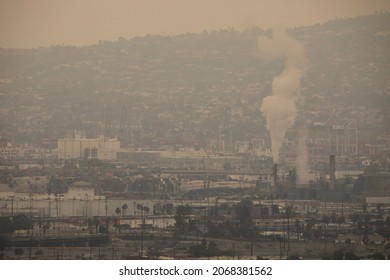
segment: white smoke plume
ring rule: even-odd
[[[284,68],[281,74],[275,77],[272,83],[272,95],[263,99],[260,110],[266,118],[268,128],[271,138],[274,164],[278,162],[281,145],[287,131],[294,124],[297,113],[296,103],[300,95],[300,81],[307,68],[304,48],[299,42],[287,34],[285,30],[279,29],[273,31],[273,38],[263,37],[258,38],[258,47],[261,58],[268,60],[284,59]]]

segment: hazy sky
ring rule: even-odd
[[[379,10],[390,11],[390,0],[0,0],[0,47],[16,47],[27,48],[62,44],[69,45],[86,45],[95,44],[100,40],[116,41],[120,35],[127,39],[148,34],[172,35],[181,33],[230,28],[241,30],[248,27],[257,26],[265,29],[276,26],[290,27],[324,22],[336,17],[340,18],[371,14]]]

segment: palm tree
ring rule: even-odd
[[[139,204],[137,204],[137,211],[139,216],[139,212],[142,211],[143,207],[143,205]]]
[[[341,225],[341,224],[345,223],[345,217],[343,216],[341,216],[337,218],[337,222],[339,226],[340,229]]]
[[[118,206],[115,210],[116,214],[119,216],[120,216],[121,210],[120,206],[119,208]],[[114,228],[115,226],[115,232],[117,232],[118,226],[118,219],[115,219],[115,223]]]
[[[97,235],[98,231],[98,230],[100,223],[99,217],[96,217],[96,215],[93,219],[92,223],[95,227],[95,231]]]
[[[298,241],[300,238],[301,232],[302,234],[302,229],[303,227],[301,225],[299,220],[297,218],[295,221],[295,231],[297,238]]]
[[[331,219],[329,216],[325,215],[322,217],[322,222],[326,224],[327,225],[330,223]]]
[[[49,230],[50,226],[50,222],[47,222],[43,224],[43,228],[44,238],[46,236],[46,232]]]
[[[123,217],[124,216],[128,207],[127,204],[123,204],[122,207],[123,212],[122,210]]]
[[[141,236],[141,248],[139,257],[142,259],[143,257],[143,246],[144,238],[145,220],[145,215],[149,213],[149,209],[150,210],[148,206],[145,206],[141,204],[137,204],[137,212],[142,214],[142,219]]]

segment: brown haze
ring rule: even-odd
[[[221,28],[233,28],[241,30],[253,26],[264,28],[272,28],[280,26],[291,26],[308,25],[329,20],[338,17],[351,17],[359,15],[368,14],[381,10],[389,10],[390,1],[384,0],[259,0],[174,0],[154,1],[117,0],[113,1],[95,0],[69,0],[65,1],[49,0],[0,0],[0,47],[16,47],[27,48],[62,44],[69,45],[84,45],[95,44],[100,40],[116,40],[121,36],[128,39],[137,36],[143,36],[147,34],[154,34],[171,35],[189,32],[201,32],[205,30],[217,30]]]

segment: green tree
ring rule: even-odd
[[[215,238],[219,238],[228,237],[227,234],[228,230],[227,225],[227,223],[217,223],[212,221],[208,221],[207,225],[208,231],[207,236]]]
[[[383,260],[387,259],[384,257],[386,256],[381,253],[376,253],[372,255],[371,258],[371,259],[376,260]]]
[[[20,256],[24,254],[24,252],[22,248],[15,248],[15,255]]]
[[[348,252],[344,254],[346,255],[344,256],[345,260],[357,260],[361,259],[352,252]]]
[[[295,221],[294,227],[295,225],[295,231],[298,241],[300,238],[301,234],[302,234],[304,229],[299,220],[297,218]]]
[[[138,215],[139,215],[143,208],[143,205],[141,204],[137,204],[137,211]]]
[[[44,223],[42,227],[43,229],[44,236],[46,236],[46,232],[50,229],[50,222],[45,222],[47,223]]]
[[[340,216],[337,218],[337,222],[339,225],[340,228],[341,226],[341,224],[345,223],[345,217],[344,216]]]
[[[352,221],[355,226],[358,221],[359,223],[360,218],[360,215],[357,213],[353,213],[353,215],[352,213],[350,217],[351,223]]]
[[[99,227],[99,233],[104,234],[109,234],[109,231],[107,227],[102,225],[100,226]]]
[[[304,237],[304,239],[309,239],[309,240],[313,238],[314,230],[313,230],[316,223],[316,220],[313,218],[311,218],[307,220],[305,229],[303,233]]]
[[[384,239],[384,243],[389,242],[390,236],[390,229],[388,228],[381,228],[377,230],[378,233],[382,235]]]
[[[224,172],[225,171],[229,171],[233,169],[232,166],[230,162],[225,162],[223,165]]]
[[[174,217],[175,221],[176,233],[178,235],[184,234],[188,232],[189,220],[189,215],[191,212],[191,207],[188,205],[182,206],[184,205],[178,205],[176,208],[176,213]]]
[[[121,212],[121,210],[118,206],[115,210],[115,213],[119,216]]]
[[[157,203],[153,205],[153,213],[154,215],[158,215],[162,214],[162,207],[161,203]]]
[[[127,208],[128,210],[128,205],[127,204],[123,204],[122,207],[122,211],[123,217],[126,213]]]
[[[278,205],[274,204],[272,204],[271,207],[272,211],[272,215],[276,215],[280,214],[280,210]]]
[[[326,224],[326,225],[330,225],[329,224],[331,220],[331,218],[329,216],[325,215],[322,217],[322,222]]]
[[[37,249],[35,253],[36,256],[42,256],[43,254],[43,253],[42,249]]]
[[[363,213],[366,213],[368,208],[368,207],[367,203],[362,203],[362,209]]]
[[[0,235],[0,249],[1,255],[5,248],[6,248],[11,245],[9,237],[5,235]]]
[[[92,221],[92,225],[93,224],[95,228],[95,232],[98,233],[98,228],[100,224],[100,220],[98,216],[94,216]]]
[[[333,211],[330,218],[332,223],[336,223],[337,219],[336,213],[334,212]]]
[[[288,256],[288,258],[286,259],[291,260],[300,260],[300,259],[299,255],[295,254]]]
[[[163,207],[163,213],[165,214],[172,215],[174,212],[174,208],[172,203],[166,203],[168,204],[164,204]]]
[[[252,236],[253,224],[253,219],[252,215],[253,203],[252,201],[248,199],[244,199],[239,202],[236,207],[236,211],[237,217],[239,220],[239,230],[240,236],[246,239],[248,239]]]
[[[343,260],[344,258],[344,254],[342,250],[338,250],[334,252],[332,256],[332,259],[335,260]]]
[[[32,229],[33,225],[33,224],[31,220],[27,215],[23,214],[19,214],[13,217],[13,224],[14,230],[27,230]]]
[[[158,259],[161,254],[161,249],[157,247],[151,247],[147,249],[147,255],[149,259]]]
[[[13,219],[10,217],[0,217],[0,234],[9,234],[13,233],[15,229],[14,230]]]
[[[219,207],[221,211],[226,212],[228,211],[229,207],[229,205],[225,202],[224,202],[220,204]]]
[[[383,204],[379,203],[377,203],[376,207],[377,211],[377,215],[379,219],[380,218],[382,217],[384,212],[383,209]]]
[[[217,245],[214,241],[210,241],[208,244],[207,249],[207,253],[208,257],[210,257],[218,255],[219,251],[217,247]]]

